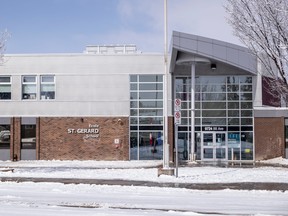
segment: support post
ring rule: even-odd
[[[175,124],[175,176],[177,179],[178,175],[178,126],[179,125]]]
[[[194,161],[195,161],[196,157],[195,159],[195,62],[192,62],[191,67],[191,156],[192,156],[191,160]]]
[[[163,168],[169,168],[169,150],[167,147],[169,146],[168,141],[168,55],[167,36],[167,0],[164,0],[164,68],[165,72],[164,77],[164,87],[165,85],[164,92],[164,117],[164,138],[163,157]]]

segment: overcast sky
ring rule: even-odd
[[[0,0],[0,31],[6,29],[11,33],[11,37],[7,43],[6,53],[65,53],[69,52],[76,53],[83,52],[86,45],[123,44],[136,44],[139,50],[146,52],[163,52],[164,12],[163,6],[165,0]],[[173,30],[204,36],[238,44],[240,44],[239,40],[233,36],[232,29],[229,25],[226,20],[227,15],[223,7],[227,0],[168,0],[168,29],[169,41]]]

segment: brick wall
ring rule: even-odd
[[[10,138],[11,145],[10,146],[10,159],[13,160],[20,160],[21,156],[20,154],[21,148],[21,118],[19,117],[15,117],[11,119]]]
[[[255,118],[255,129],[254,127],[255,133],[255,160],[259,160],[275,158],[275,157],[284,156],[285,141],[284,136],[284,118],[268,118],[264,117],[266,118]]]
[[[59,160],[129,160],[129,122],[128,118],[119,117],[49,117],[43,117],[39,119],[39,133],[40,137],[39,144],[39,160],[50,160],[54,159]],[[98,125],[99,133],[86,133],[82,133],[81,129],[96,129],[96,125]],[[115,139],[119,139],[120,143],[119,145],[114,143]],[[70,129],[75,130],[71,133],[68,133],[68,129]],[[91,136],[96,136],[99,134],[99,137],[88,137]],[[76,132],[80,129],[79,133]]]
[[[172,116],[168,117],[168,142],[170,146],[170,152],[169,159],[170,161],[174,161],[174,145],[175,147],[174,140],[175,142],[174,135],[174,117],[170,117]]]
[[[39,160],[40,160],[40,151],[39,153],[40,147],[40,118],[37,118],[36,121],[36,159]]]
[[[129,118],[119,117],[42,117],[37,119],[37,123],[36,132],[38,137],[36,141],[37,159],[42,160],[129,160]],[[255,160],[260,160],[283,156],[285,147],[284,130],[284,118],[255,118]],[[11,123],[11,161],[16,154],[18,159],[21,159],[20,151],[21,147],[21,117],[13,117]],[[168,136],[168,142],[170,145],[170,160],[173,160],[174,130],[173,117],[169,117]],[[99,137],[95,138],[85,138],[86,135],[96,135],[92,133],[85,134],[81,133],[77,133],[77,129],[93,129],[96,124],[99,125]],[[68,133],[68,129],[74,129],[76,133]],[[115,139],[120,139],[120,145],[114,143]]]

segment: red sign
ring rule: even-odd
[[[176,125],[182,124],[181,123],[181,111],[175,111],[174,114],[174,120]]]
[[[174,110],[177,111],[181,110],[181,99],[177,98],[174,100]]]

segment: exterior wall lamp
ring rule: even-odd
[[[217,66],[214,62],[213,64],[212,62],[211,67],[212,70],[216,70],[217,68]]]

